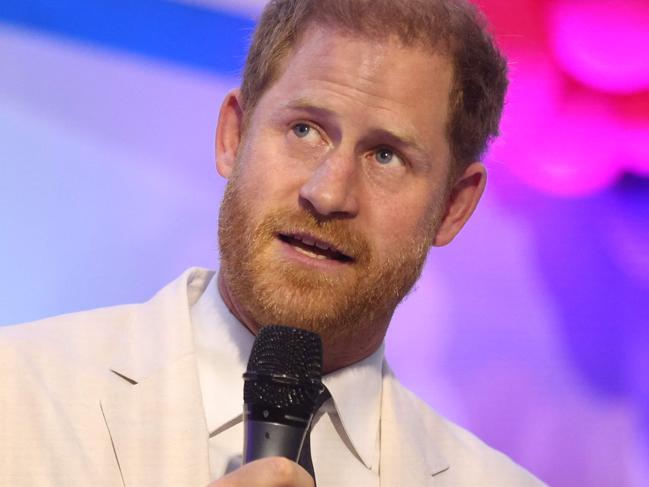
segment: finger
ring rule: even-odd
[[[207,487],[315,487],[313,479],[306,470],[296,463],[282,457],[269,457],[251,462],[234,471],[211,484]]]

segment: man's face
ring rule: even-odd
[[[451,155],[446,137],[452,69],[446,57],[392,41],[380,42],[312,26],[292,54],[287,57],[283,74],[261,97],[236,148],[236,158],[219,160],[219,171],[230,179],[221,209],[219,234],[222,257],[221,269],[233,299],[257,325],[276,323],[319,331],[326,344],[348,341],[378,345],[395,307],[415,283],[444,212]],[[229,145],[238,137],[221,128]]]

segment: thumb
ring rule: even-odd
[[[232,472],[211,484],[207,487],[316,487],[313,479],[306,470],[296,463],[282,457],[269,457],[251,462]]]

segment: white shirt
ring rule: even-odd
[[[333,396],[323,406],[315,419],[311,437],[312,458],[318,487],[330,487],[344,485],[379,486],[379,438],[382,378],[383,345],[372,355],[353,365],[327,375],[322,379]],[[243,447],[242,409],[243,405],[243,378],[254,337],[230,312],[220,296],[215,275],[200,298],[191,309],[191,315],[200,384],[209,436],[209,455],[211,480],[215,480],[241,465],[241,454]]]

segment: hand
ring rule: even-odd
[[[307,471],[303,469],[300,465],[282,457],[269,457],[251,462],[232,472],[211,484],[207,487],[315,487],[314,481]]]

